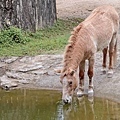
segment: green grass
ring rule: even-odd
[[[26,32],[21,32],[22,36],[22,37],[27,38],[25,39],[27,42],[26,41],[24,44],[17,42],[19,43],[13,43],[9,45],[4,44],[0,43],[0,56],[17,56],[32,55],[32,56],[40,54],[54,54],[63,52],[65,45],[66,45],[70,35],[70,33],[75,26],[79,24],[82,20],[80,19],[72,19],[68,20],[58,20],[52,27],[48,27],[42,30],[37,31],[36,33]],[[27,41],[26,39],[28,39],[28,41]]]

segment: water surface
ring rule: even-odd
[[[83,97],[80,99],[78,99],[75,97],[74,96],[73,101],[71,105],[63,105],[61,101],[61,93],[58,91],[38,90],[27,90],[23,89],[21,90],[14,90],[6,92],[7,91],[1,90],[0,91],[0,120],[120,120],[120,104],[108,100],[97,98],[93,98]]]

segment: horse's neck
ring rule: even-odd
[[[66,48],[66,50],[64,58],[64,65],[63,72],[70,68],[74,70],[78,70],[77,69],[81,61],[83,60],[86,46],[86,41],[83,39],[87,38],[86,37],[81,32],[77,33],[77,37],[75,36],[71,36],[71,39],[74,39],[69,41],[71,42]]]
[[[70,66],[69,67],[74,70],[78,70],[77,69],[80,63],[83,59],[84,55],[84,50],[82,46],[78,44],[74,49],[71,57]]]
[[[78,66],[79,66],[81,61],[82,61],[83,57],[83,55],[78,56],[80,55],[77,56],[77,53],[72,60],[71,65],[71,69],[76,70],[77,70]],[[81,56],[81,57],[80,58],[80,56]]]

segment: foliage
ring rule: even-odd
[[[65,49],[65,45],[66,45],[70,35],[70,31],[72,31],[72,29],[82,21],[81,19],[63,20],[58,19],[56,23],[51,27],[49,27],[39,30],[35,33],[29,32],[24,32],[17,28],[15,28],[13,27],[8,30],[2,31],[0,33],[0,51],[0,56],[16,56],[31,55],[46,54],[50,54],[61,53],[61,51],[63,52],[64,47]]]
[[[15,43],[17,43],[24,44],[30,40],[26,38],[25,33],[26,32],[24,32],[20,29],[15,27],[11,27],[0,31],[0,44],[2,44],[4,46],[10,46],[14,44]]]

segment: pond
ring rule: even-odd
[[[93,98],[83,97],[78,99],[75,97],[74,96],[72,104],[68,105],[63,105],[61,101],[61,92],[59,91],[38,90],[29,90],[23,89],[21,90],[14,90],[8,91],[0,90],[0,120],[120,120],[120,104],[104,99],[97,98]]]

